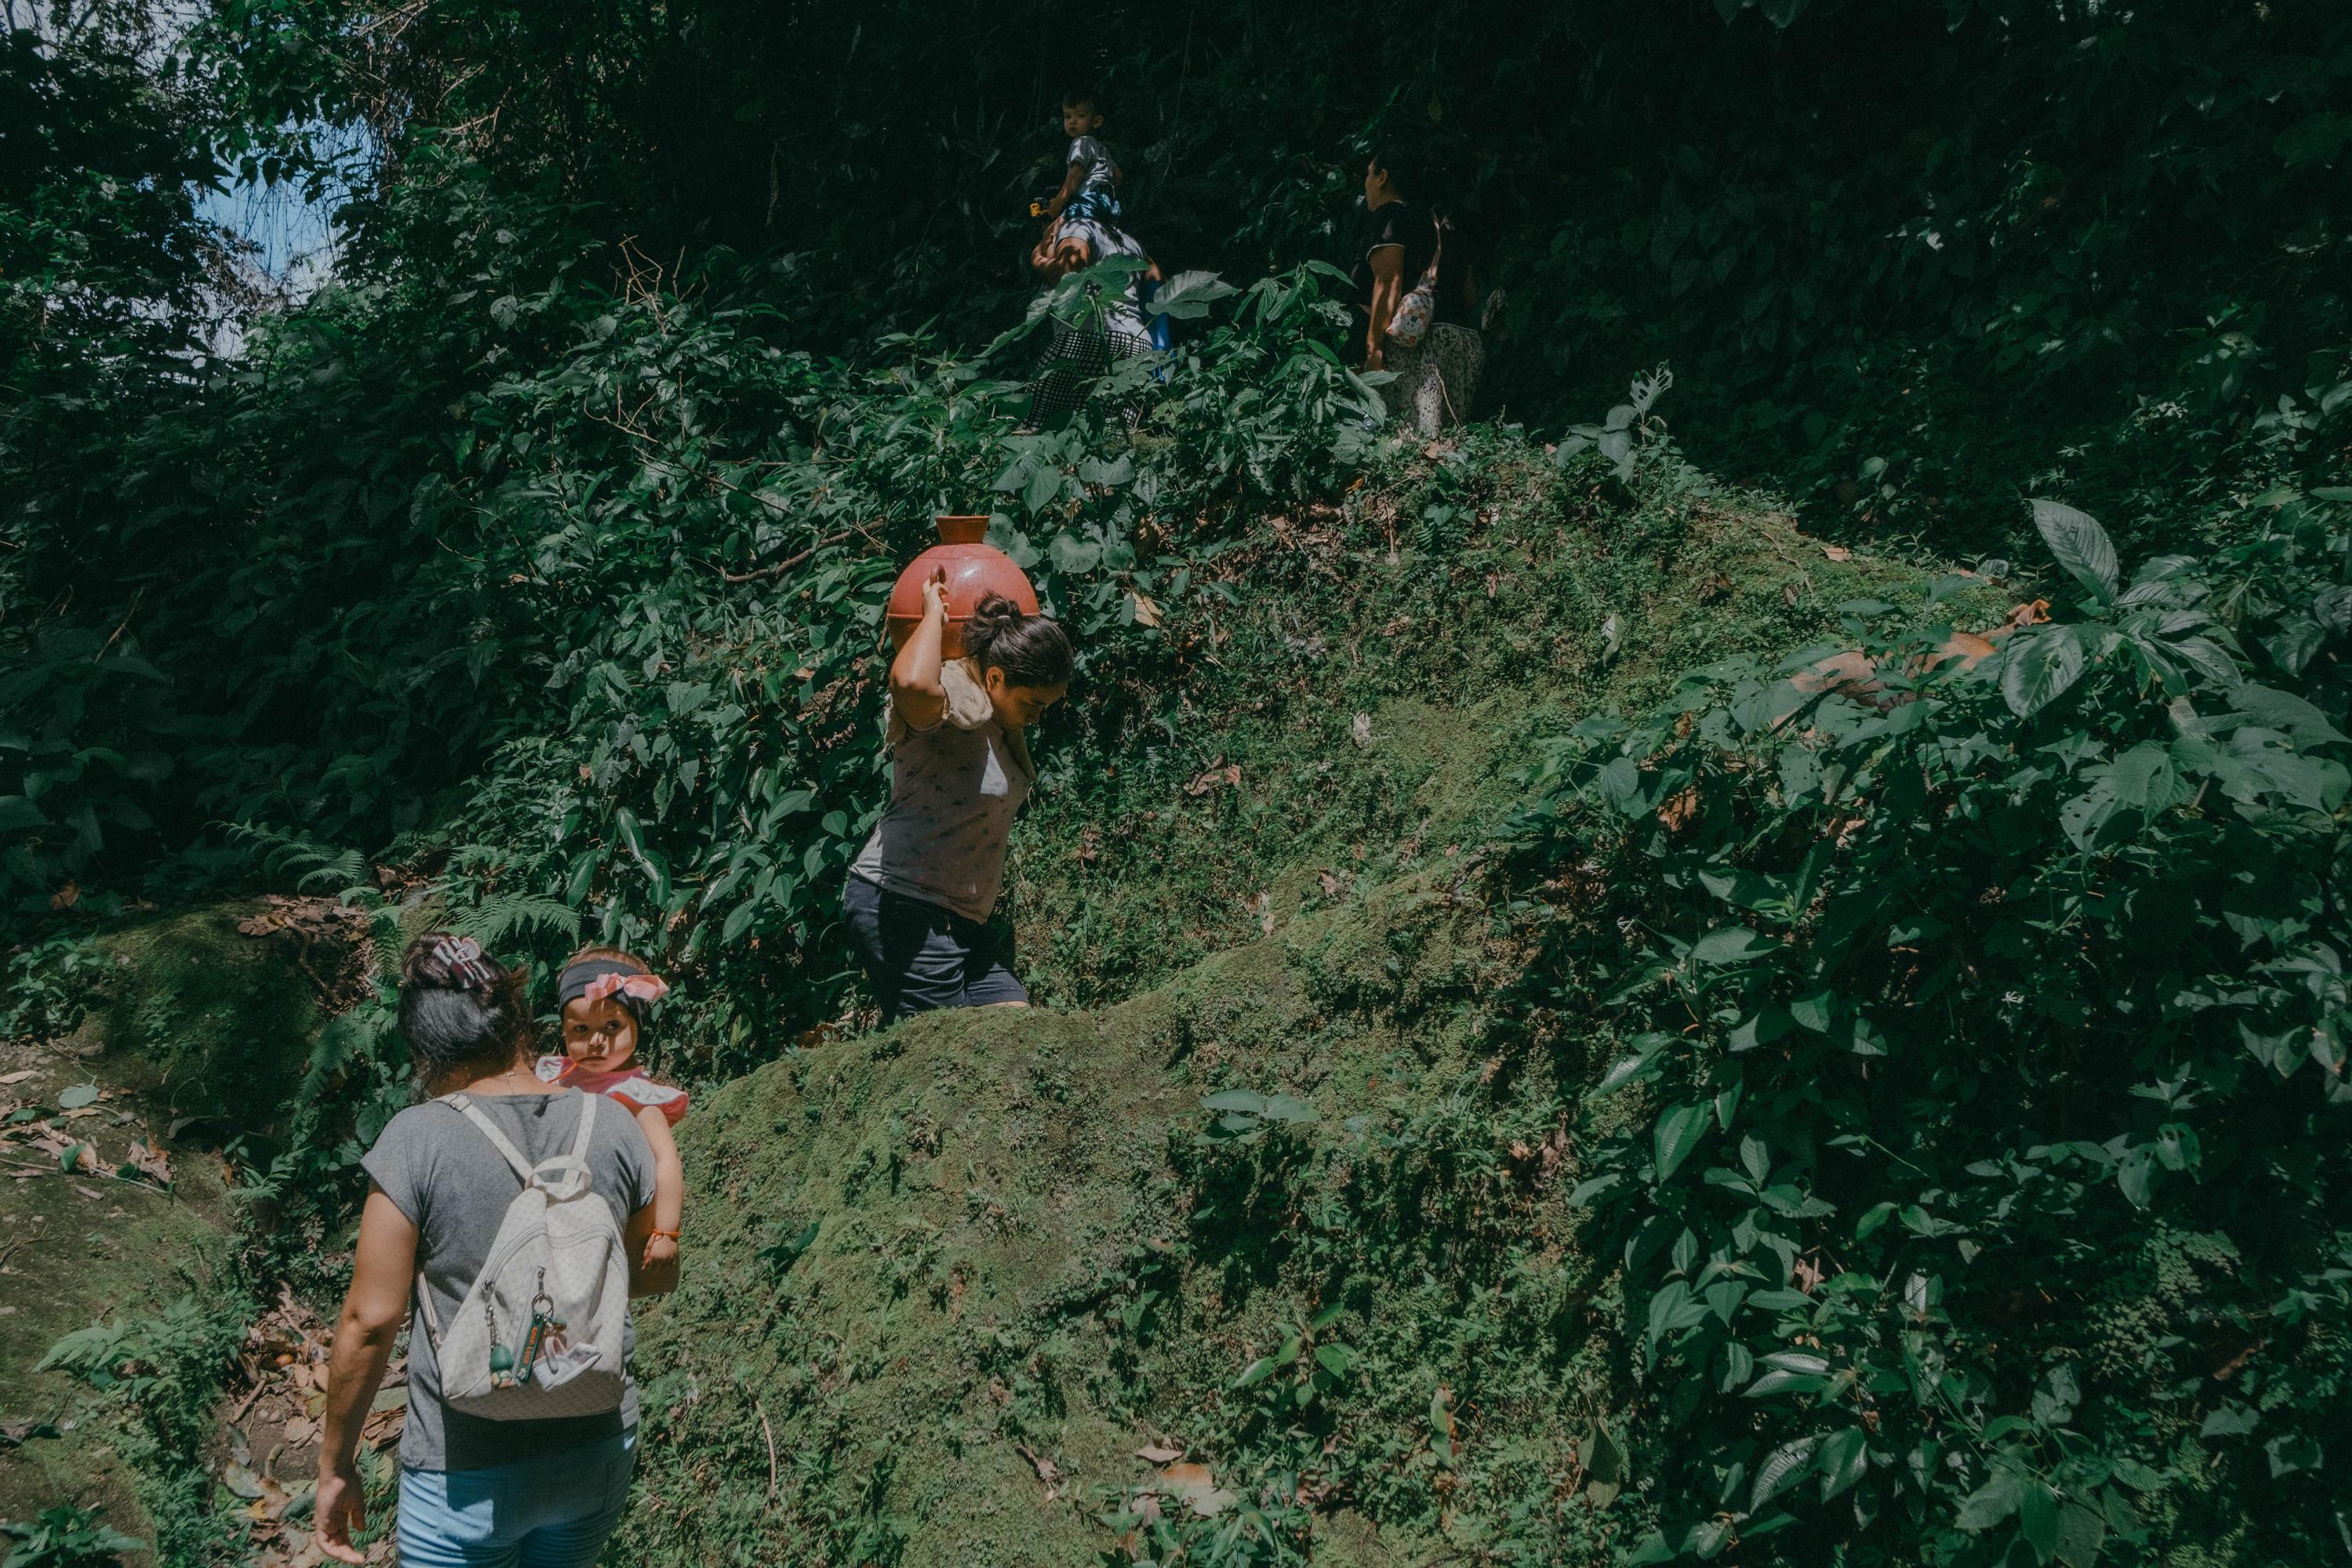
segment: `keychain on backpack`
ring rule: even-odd
[[[500,1341],[494,1309],[486,1298],[483,1304],[490,1342],[488,1363],[491,1386],[498,1389],[513,1388],[529,1376],[527,1363],[520,1378],[516,1373],[516,1359],[513,1351]]]
[[[547,1352],[551,1335],[559,1348],[563,1345],[560,1333],[567,1325],[553,1316],[553,1301],[545,1289],[545,1271],[542,1268],[538,1274],[538,1289],[533,1298],[531,1317],[516,1375],[518,1383],[531,1382],[535,1363]]]

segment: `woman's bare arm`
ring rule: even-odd
[[[417,1230],[387,1194],[373,1184],[362,1215],[352,1279],[340,1314],[331,1352],[316,1500],[319,1544],[323,1554],[345,1563],[362,1563],[364,1554],[351,1545],[351,1533],[364,1527],[363,1494],[354,1462],[362,1428],[384,1375],[396,1336],[405,1318],[416,1268]]]
[[[1402,300],[1403,245],[1381,245],[1370,251],[1368,258],[1373,279],[1367,333],[1366,369],[1381,369],[1388,325]]]
[[[928,730],[939,722],[946,709],[946,695],[940,674],[946,621],[944,597],[945,570],[940,567],[923,585],[924,615],[893,661],[890,673],[890,693],[898,712],[914,731]]]

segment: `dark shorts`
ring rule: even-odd
[[[937,905],[886,890],[858,876],[851,876],[845,890],[845,910],[865,968],[873,985],[886,1025],[919,1011],[1027,1002],[1029,994],[1013,973],[1013,947],[1011,932],[1001,924],[974,922]]]

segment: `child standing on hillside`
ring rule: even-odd
[[[1059,235],[1065,216],[1114,225],[1122,215],[1118,195],[1122,172],[1098,134],[1104,121],[1098,95],[1088,90],[1067,94],[1062,107],[1063,131],[1069,140],[1064,181],[1054,197],[1044,205],[1043,216],[1048,220],[1045,235],[1048,245]]]
[[[677,1257],[681,1232],[683,1193],[682,1165],[671,1130],[686,1112],[688,1098],[685,1090],[656,1082],[634,1063],[636,1050],[647,1025],[652,1004],[667,994],[668,986],[640,959],[617,948],[591,946],[575,954],[560,972],[557,984],[564,1055],[540,1057],[534,1071],[540,1081],[605,1096],[628,1109],[654,1153],[656,1178],[653,1226],[642,1260],[647,1268]]]

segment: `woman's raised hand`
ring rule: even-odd
[[[929,578],[922,584],[922,593],[924,612],[927,618],[936,614],[943,622],[947,617],[946,597],[947,574],[944,566],[935,566]]]

